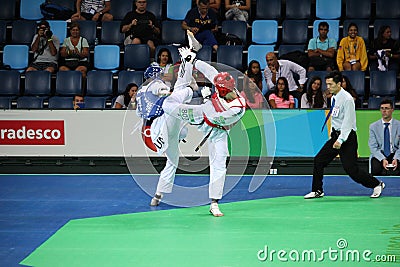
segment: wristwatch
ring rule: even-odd
[[[103,12],[101,11],[98,13],[101,15],[103,15]]]

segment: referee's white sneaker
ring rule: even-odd
[[[318,190],[315,192],[311,192],[305,195],[304,198],[305,199],[320,198],[321,198],[325,195],[324,194],[322,191]]]
[[[225,215],[220,211],[218,204],[219,203],[213,202],[212,202],[210,206],[210,213],[215,217],[221,217]]]
[[[373,189],[373,194],[369,197],[374,198],[379,198],[382,192],[385,187],[385,184],[381,181],[380,180],[380,184]]]

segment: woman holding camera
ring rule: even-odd
[[[62,71],[74,70],[82,72],[82,78],[86,78],[86,74],[88,70],[89,64],[88,58],[89,56],[89,46],[88,42],[86,38],[80,36],[80,28],[78,22],[73,22],[70,27],[70,37],[65,38],[62,46],[60,52],[61,57],[59,70]]]
[[[26,72],[30,71],[43,70],[53,73],[56,71],[57,67],[58,51],[60,44],[58,37],[54,35],[50,29],[50,26],[48,22],[43,19],[38,25],[38,29],[37,33],[34,37],[31,45],[32,51],[34,55],[33,61],[27,69]]]

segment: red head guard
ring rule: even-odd
[[[227,94],[233,91],[234,91],[235,85],[235,79],[227,72],[220,72],[222,73],[218,73],[214,78],[214,83],[219,96],[221,97],[225,97],[226,95]]]

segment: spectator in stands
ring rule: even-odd
[[[221,4],[221,0],[212,0],[208,1],[210,2],[210,9],[211,9],[218,15],[220,11]],[[198,5],[199,0],[197,0],[196,3]]]
[[[316,108],[327,108],[327,100],[326,96],[322,91],[322,80],[320,77],[316,76],[312,77],[308,84],[307,92],[303,94],[301,100],[301,108],[309,108],[307,109]]]
[[[124,45],[133,44],[147,44],[150,48],[150,56],[154,58],[155,51],[155,47],[158,41],[158,37],[160,33],[160,29],[155,15],[147,10],[147,0],[135,0],[136,9],[127,13],[121,22],[120,31],[125,34],[125,38]]]
[[[163,77],[163,81],[170,87],[171,87],[171,83],[174,77],[174,66],[173,64],[171,52],[166,48],[161,48],[158,52],[156,60],[157,61],[151,64],[154,65],[158,66],[163,69],[162,70],[161,76]]]
[[[82,95],[75,95],[73,99],[73,106],[74,110],[81,109],[83,109],[85,107],[84,96]]]
[[[353,97],[355,103],[355,107],[357,108],[361,108],[362,104],[361,100],[359,99],[357,94],[350,81],[348,77],[344,75],[342,75],[343,78],[342,83],[341,85],[343,89],[344,89],[351,94],[350,95]]]
[[[34,55],[33,61],[27,69],[26,72],[30,71],[43,70],[53,73],[57,70],[58,53],[60,42],[57,36],[53,35],[49,24],[46,20],[42,20],[38,25],[37,33],[34,37],[31,45],[32,51]]]
[[[397,73],[399,70],[400,48],[400,41],[394,40],[391,36],[391,30],[390,26],[385,25],[380,27],[377,38],[372,42],[370,47],[368,56],[370,64],[370,71],[379,70],[383,71],[390,70],[395,70]]]
[[[71,16],[71,21],[84,20],[90,20],[99,22],[106,21],[113,21],[113,16],[109,12],[111,9],[111,0],[76,0],[76,8],[77,12]]]
[[[137,104],[136,97],[138,89],[138,88],[137,84],[133,83],[129,83],[126,88],[123,94],[118,96],[116,99],[112,108],[119,109],[125,109],[129,107],[130,105],[130,108],[128,109],[132,109],[136,110]]]
[[[249,77],[255,78],[253,79],[256,81],[254,81],[260,90],[261,92],[262,90],[262,76],[260,63],[256,60],[251,60],[248,66],[248,68],[245,72],[245,74]]]
[[[265,101],[263,96],[261,92],[258,88],[256,83],[256,79],[253,77],[246,77],[245,75],[244,79],[244,83],[245,85],[242,92],[241,91],[241,96],[245,98],[247,107],[253,109],[262,109],[264,106]]]
[[[249,19],[249,13],[251,6],[251,0],[225,0],[225,9],[226,11],[225,16],[227,20],[234,20],[243,21],[247,23]]]
[[[324,21],[319,23],[318,28],[319,36],[314,38],[310,39],[308,46],[308,50],[309,64],[308,71],[332,71],[335,66],[335,55],[337,47],[337,41],[333,38],[328,38],[329,26],[327,22]]]
[[[340,71],[346,70],[360,71],[358,70],[365,71],[368,65],[368,60],[366,48],[365,43],[362,37],[358,36],[358,26],[354,23],[350,23],[348,27],[348,36],[343,38],[340,42],[338,51],[337,56],[337,64]]]
[[[294,98],[293,96],[289,94],[289,85],[288,80],[284,77],[279,77],[277,80],[275,89],[273,93],[269,95],[269,104],[271,108],[294,108],[295,104]]]
[[[60,50],[60,65],[59,70],[62,71],[74,70],[82,72],[82,77],[85,78],[89,67],[89,60],[88,62],[89,54],[89,46],[88,42],[86,38],[80,36],[80,27],[77,22],[73,22],[70,26],[70,37],[65,38],[62,46]]]
[[[188,30],[193,33],[195,38],[201,45],[205,45],[212,46],[216,52],[218,48],[218,44],[213,33],[218,31],[218,22],[216,13],[210,8],[210,4],[209,0],[199,0],[197,6],[188,11],[183,22],[182,23],[182,27],[184,30]],[[197,52],[200,48],[196,48]]]
[[[371,175],[400,175],[400,169],[399,165],[400,161],[400,121],[393,118],[392,115],[394,111],[393,101],[389,99],[383,99],[380,105],[380,110],[382,118],[370,125],[369,130],[369,139],[368,143],[371,151]],[[385,130],[387,133],[387,142],[385,142]]]
[[[267,84],[270,90],[274,90],[277,84],[277,77],[285,77],[289,84],[288,89],[292,95],[300,101],[301,96],[304,88],[304,84],[307,80],[306,75],[306,70],[301,66],[291,61],[287,60],[278,60],[276,56],[273,52],[269,52],[266,57],[268,68],[265,68],[264,73],[264,77]],[[299,75],[299,86],[297,85],[295,80],[293,76],[293,72]]]

